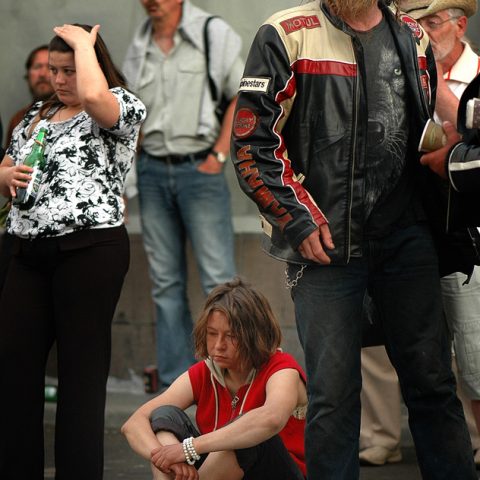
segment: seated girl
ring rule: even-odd
[[[292,356],[280,350],[281,330],[266,298],[239,278],[216,287],[210,294],[193,331],[196,354],[201,360],[186,371],[164,392],[139,408],[122,427],[130,446],[140,455],[151,462],[154,479],[263,480],[293,480],[305,478],[304,437],[306,401],[305,373]],[[183,410],[196,404],[196,428]]]

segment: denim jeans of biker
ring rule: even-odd
[[[157,360],[161,385],[168,386],[194,362],[191,339],[192,321],[187,298],[187,275],[186,242],[189,238],[198,267],[202,288],[205,295],[217,285],[229,280],[235,275],[233,230],[231,221],[230,198],[224,173],[211,175],[197,171],[200,161],[170,165],[142,152],[137,163],[138,186],[144,246],[148,257],[152,287],[152,293],[156,313]]]
[[[352,258],[347,266],[308,266],[292,291],[299,337],[305,353],[309,401],[306,431],[306,449],[308,478],[312,480],[354,480],[359,478],[358,443],[359,438],[361,374],[360,364],[362,303],[367,290],[376,305],[385,332],[387,352],[398,374],[402,392],[409,414],[409,422],[423,479],[433,480],[459,480],[476,479],[471,445],[460,402],[456,396],[455,380],[451,370],[451,360],[445,325],[442,315],[442,304],[436,254],[429,231],[425,226],[416,225],[396,231],[382,239],[366,241],[362,258]],[[289,277],[294,279],[299,269],[299,265],[289,265]]]

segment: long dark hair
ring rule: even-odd
[[[118,68],[114,64],[110,54],[103,39],[99,33],[97,33],[96,41],[94,47],[95,53],[101,69],[106,79],[109,88],[118,87],[126,88],[126,82],[125,78]],[[39,113],[41,119],[48,116],[50,112],[55,111],[64,105],[58,98],[55,93],[51,98],[44,102]],[[60,37],[56,35],[51,40],[48,47],[49,52],[53,51],[63,53],[73,53],[73,49]],[[88,32],[92,31],[92,26],[83,24],[73,24],[82,28]]]

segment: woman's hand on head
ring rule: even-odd
[[[62,26],[57,26],[53,28],[54,33],[64,40],[73,50],[83,45],[87,45],[94,46],[97,38],[97,34],[100,28],[100,25],[94,25],[89,33],[81,27],[69,24],[65,24]]]

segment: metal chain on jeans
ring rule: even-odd
[[[302,278],[304,270],[307,266],[307,264],[302,264],[300,268],[297,272],[294,279],[290,279],[288,272],[288,265],[285,270],[286,280],[286,289],[290,289],[297,286],[299,281],[301,277]]]

